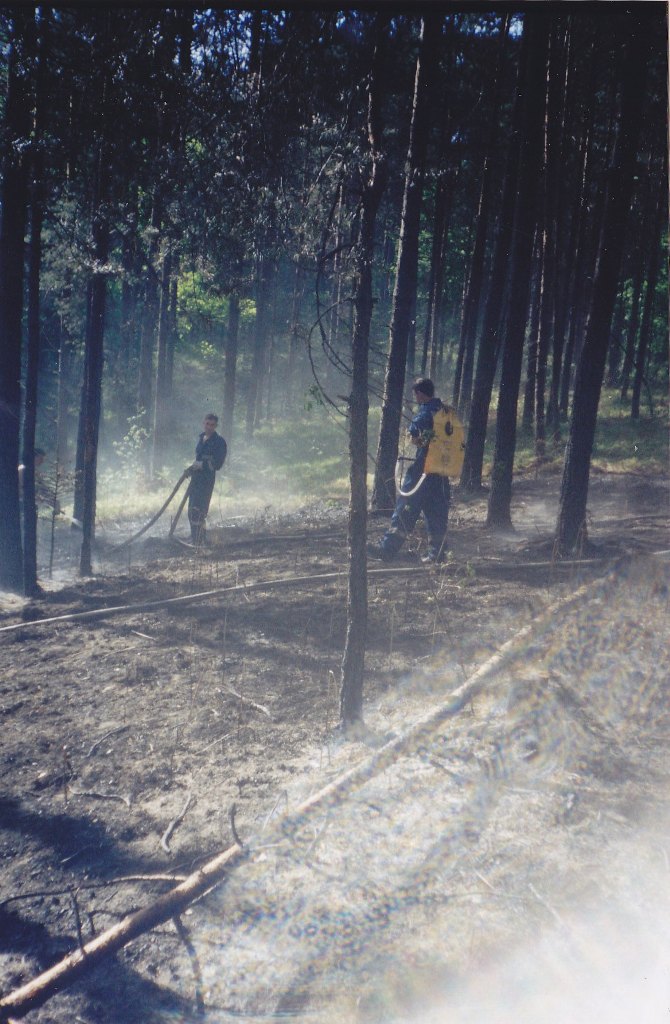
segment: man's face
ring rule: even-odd
[[[210,418],[206,418],[203,423],[204,432],[207,437],[211,436],[215,431],[217,424],[215,420]]]
[[[415,389],[413,393],[416,401],[419,404],[424,404],[430,400],[429,396],[425,394],[421,391]]]

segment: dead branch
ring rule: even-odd
[[[168,856],[171,852],[169,845],[169,840],[176,829],[184,819],[194,799],[193,795],[190,791],[180,813],[169,823],[159,843]]]
[[[272,716],[269,710],[263,705],[257,703],[241,694],[231,686],[224,686],[225,693],[226,692],[240,700],[241,702],[266,715],[272,721]]]
[[[70,796],[76,796],[95,799],[115,801],[124,803],[130,810],[131,804],[130,797],[120,794],[108,793],[104,793],[96,791],[84,791],[70,790]]]
[[[105,734],[92,744],[86,755],[87,758],[91,757],[99,747],[107,739],[113,736],[128,730],[131,726],[127,724],[112,729],[105,733]]]
[[[236,805],[234,802],[231,806],[229,813],[229,819],[231,830],[231,832],[236,843],[241,849],[244,848],[244,844],[240,838],[237,832],[235,820],[236,809]]]
[[[422,718],[406,733],[392,740],[364,760],[308,798],[295,810],[276,823],[275,832],[286,837],[305,825],[313,815],[320,814],[340,805],[344,798],[395,763],[400,757],[411,754],[430,739],[447,721],[470,703],[489,679],[523,652],[531,636],[555,624],[557,615],[580,603],[594,586],[601,586],[601,580],[582,585],[571,595],[552,604],[505,643],[468,679],[449,696],[446,702]],[[247,859],[250,851],[236,843],[190,874],[185,881],[146,907],[130,915],[31,981],[0,999],[0,1021],[8,1021],[10,1015],[21,1018],[32,1009],[42,1005],[53,995],[70,985],[85,972],[141,935],[179,914],[189,905],[216,886],[229,872]]]
[[[179,883],[185,880],[187,876],[178,874],[161,874],[143,875],[139,874],[118,877],[111,879],[78,883],[78,890],[95,890],[123,884],[130,884],[160,882],[167,882],[172,884]],[[65,895],[71,892],[71,887],[43,890],[35,890],[10,896],[0,900],[0,908],[14,902],[33,899],[43,899],[48,897]]]

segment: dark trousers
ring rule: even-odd
[[[193,543],[204,540],[205,525],[215,481],[215,476],[201,470],[194,473],[192,477],[189,490],[188,515]]]
[[[415,526],[419,516],[423,513],[426,523],[431,551],[436,554],[443,549],[447,531],[450,496],[450,486],[448,478],[429,473],[415,492],[407,497],[399,496],[391,520],[391,525],[381,540],[381,548],[389,554],[395,554],[400,548]],[[411,491],[417,482],[417,474],[412,472],[414,467],[410,467],[404,478],[402,490]]]

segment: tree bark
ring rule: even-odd
[[[32,10],[16,10],[12,19],[13,37],[7,60],[7,83],[5,105],[5,137],[8,141],[3,155],[2,214],[0,225],[0,587],[18,593],[23,590],[23,570],[18,471],[19,453],[21,388],[21,354],[24,266],[24,241],[28,188],[27,148],[24,144],[30,132],[25,42],[33,16]]]
[[[37,574],[37,513],[34,458],[38,403],[38,377],[41,342],[40,321],[40,290],[42,251],[42,231],[44,216],[44,159],[42,149],[42,136],[44,120],[46,39],[48,9],[40,16],[40,25],[34,24],[31,34],[35,44],[35,95],[34,138],[30,188],[30,238],[28,280],[27,347],[23,435],[23,577],[24,592],[28,597],[39,593]]]
[[[170,431],[170,407],[171,381],[168,376],[168,352],[170,345],[169,335],[171,326],[170,310],[172,275],[172,256],[169,249],[162,258],[158,328],[157,334],[158,338],[156,368],[153,431],[152,475],[162,467],[165,459]]]
[[[366,540],[367,532],[368,365],[369,359],[369,339],[373,305],[372,292],[372,275],[376,216],[385,184],[386,170],[382,152],[382,128],[381,99],[383,94],[384,38],[386,19],[378,13],[375,23],[375,42],[371,69],[368,104],[369,177],[363,192],[359,242],[356,263],[357,275],[354,305],[354,327],[352,339],[352,384],[349,406],[350,499],[348,529],[349,561],[346,640],[341,672],[340,707],[340,721],[345,728],[362,718],[364,671],[368,613]]]
[[[504,20],[497,56],[497,65],[493,83],[494,95],[486,154],[484,159],[478,208],[476,216],[476,230],[468,283],[464,306],[461,335],[462,369],[454,388],[454,402],[463,420],[467,421],[469,417],[472,391],[477,329],[484,284],[484,274],[487,240],[490,234],[491,208],[498,190],[496,154],[500,129],[500,115],[503,91],[502,84],[502,73],[504,49],[507,42],[510,16],[506,14]]]
[[[636,420],[640,418],[640,408],[641,392],[651,332],[652,317],[656,295],[656,289],[659,271],[662,231],[667,222],[667,212],[664,192],[659,195],[654,226],[651,234],[650,255],[645,298],[636,360],[631,402],[631,419]]]
[[[486,525],[500,528],[512,527],[510,509],[517,420],[517,409],[525,331],[527,320],[534,232],[537,214],[537,191],[542,162],[546,67],[549,19],[536,8],[526,12],[524,23],[525,58],[524,71],[524,104],[523,131],[517,183],[517,195],[511,261],[510,292],[496,424],[496,438]]]
[[[236,383],[237,361],[239,342],[240,305],[238,292],[234,291],[229,294],[229,306],[225,348],[224,383],[222,419],[221,431],[230,446],[233,438],[234,428],[234,416],[236,393]]]
[[[594,281],[592,304],[583,347],[578,367],[569,437],[566,451],[555,540],[557,550],[562,554],[574,551],[586,538],[586,507],[591,460],[598,408],[606,360],[608,342],[632,192],[639,134],[645,97],[644,92],[650,41],[648,27],[634,9],[618,22],[621,43],[626,43],[622,65],[624,80],[618,135],[611,161],[599,258]]]
[[[406,168],[396,279],[393,300],[392,315],[374,484],[371,502],[375,510],[391,510],[395,503],[395,473],[409,342],[416,297],[419,228],[425,158],[429,125],[430,77],[436,57],[442,19],[441,15],[429,14],[422,20],[420,49],[416,67],[414,94]]]

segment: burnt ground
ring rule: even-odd
[[[342,577],[249,589],[275,579],[341,573],[346,569],[346,509],[332,504],[212,529],[210,550],[200,553],[167,541],[160,522],[149,539],[121,552],[100,543],[97,577],[53,586],[29,604],[4,595],[0,627],[21,626],[0,634],[1,793],[0,800],[0,988],[6,994],[162,892],[233,842],[233,823],[250,854],[226,883],[183,915],[184,932],[169,921],[139,939],[27,1018],[42,1022],[262,1021],[272,1019],[355,1022],[444,1021],[477,1021],[667,1019],[670,879],[668,613],[668,560],[651,554],[669,548],[668,480],[634,475],[593,474],[590,495],[590,533],[596,556],[582,563],[551,560],[551,538],[559,480],[530,476],[515,485],[515,533],[500,537],[484,529],[485,501],[453,502],[448,563],[428,570],[417,559],[421,535],[397,564],[406,573],[371,576],[364,732],[352,737],[338,735],[338,683],[346,620],[346,580]],[[325,811],[289,831],[278,828],[284,814],[437,707],[515,634],[536,619],[530,634],[460,713]],[[245,588],[188,603],[42,625],[33,620],[241,586]],[[369,534],[381,535],[384,521],[372,519]]]

